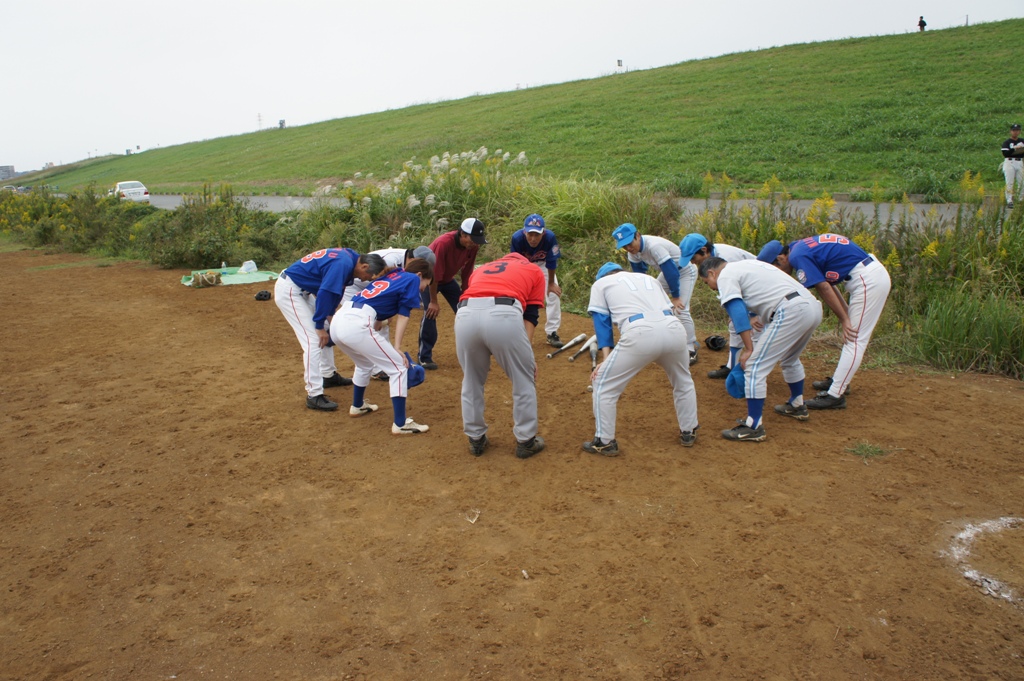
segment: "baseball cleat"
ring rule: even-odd
[[[412,418],[407,418],[404,426],[399,426],[392,422],[392,434],[398,435],[409,434],[415,434],[424,433],[429,430],[429,426],[415,423]]]
[[[813,388],[818,391],[818,396],[822,396],[822,394],[827,394],[833,383],[833,379],[830,377],[812,383]],[[850,386],[848,385],[844,393],[844,396],[850,396]]]
[[[478,457],[483,455],[489,445],[489,441],[486,434],[476,439],[472,438],[468,438],[469,444],[469,449],[471,454]]]
[[[326,411],[333,411],[338,408],[338,404],[332,401],[325,395],[320,395],[307,397],[306,404],[307,408],[315,410]]]
[[[842,409],[846,409],[846,400],[845,396],[835,397],[825,393],[824,395],[820,395],[806,402],[806,407],[813,410]]]
[[[697,437],[696,431],[699,426],[692,431],[680,431],[680,435],[679,440],[681,445],[685,447],[691,447],[695,444]]]
[[[564,344],[561,340],[557,332],[553,332],[547,335],[547,343],[551,346],[556,348],[560,348],[564,346]]]
[[[538,436],[534,436],[527,441],[517,443],[516,453],[515,454],[517,458],[524,459],[531,457],[541,451],[545,448],[545,443],[542,437]]]
[[[380,371],[375,374],[373,374],[372,378],[382,381],[389,381],[389,375],[383,371]]]
[[[357,417],[372,413],[378,410],[378,406],[364,401],[361,407],[350,406],[349,415],[353,417]]]
[[[806,421],[810,418],[806,404],[802,404],[798,407],[792,405],[792,404],[788,402],[780,405],[775,405],[774,409],[776,413],[794,418],[801,421]]]
[[[616,440],[614,439],[606,443],[595,437],[592,441],[583,442],[582,449],[589,453],[610,457],[614,457],[619,455],[620,451]]]
[[[345,387],[353,385],[352,380],[341,375],[336,372],[330,376],[323,378],[323,388],[334,387]]]
[[[426,370],[438,370],[438,365],[434,362],[430,360],[426,360],[428,361],[420,362],[421,366]]]
[[[722,431],[722,437],[728,440],[737,441],[743,441],[760,442],[766,440],[766,433],[763,425],[755,429],[744,424],[739,425],[731,429]]]
[[[730,367],[723,365],[720,368],[710,371],[707,374],[708,378],[715,379],[726,379],[731,371]]]
[[[694,365],[698,360],[698,354],[696,350],[691,350],[689,354],[689,362],[690,366]]]

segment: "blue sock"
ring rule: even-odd
[[[804,380],[802,378],[801,380],[794,382],[788,384],[791,391],[791,396],[789,402],[792,405],[798,407],[803,403]]]
[[[394,423],[400,427],[405,425],[406,421],[406,397],[391,397],[394,414]]]
[[[761,423],[765,399],[747,398],[748,416],[748,422],[752,419],[752,423],[747,423],[750,427],[756,429]]]
[[[352,405],[355,407],[362,407],[364,403],[364,398],[366,387],[362,387],[353,384],[353,400]]]
[[[730,347],[730,358],[729,362],[728,367],[731,368],[737,364],[737,357],[741,348]]]

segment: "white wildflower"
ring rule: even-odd
[[[429,161],[429,165],[432,166],[439,164],[441,160],[437,155],[433,155]]]
[[[344,188],[350,188],[354,187],[354,183],[352,180],[348,180],[343,183]]]
[[[438,210],[434,209],[432,209],[428,212],[428,216],[432,216],[438,213]]]
[[[407,221],[405,222],[404,222],[401,228],[402,230],[406,230],[410,228],[411,228],[412,224],[411,222]]]
[[[507,164],[511,155],[510,152],[505,152],[502,156],[502,161]]]
[[[429,177],[427,177],[424,181],[423,185],[425,186],[423,187],[428,189],[432,187],[434,183],[433,179]]]
[[[470,190],[471,186],[471,182],[467,179],[463,179],[461,186],[462,191],[466,192]]]
[[[414,194],[410,194],[407,198],[406,203],[409,210],[414,209],[422,203],[418,199]]]
[[[442,201],[437,204],[439,209],[441,209],[446,208],[450,206],[450,203],[447,201]]]
[[[358,179],[362,177],[363,175],[363,173],[361,172],[357,172],[354,174],[354,178]]]
[[[369,196],[364,196],[361,200],[362,205],[365,206],[369,206],[372,202],[372,198]]]
[[[430,194],[425,197],[425,198],[423,202],[425,205],[430,206],[434,204],[436,199],[434,194]]]
[[[448,218],[439,218],[436,222],[437,227],[443,229],[447,227],[449,222]]]

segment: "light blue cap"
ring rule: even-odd
[[[767,263],[772,264],[781,253],[783,249],[783,244],[777,240],[772,240],[765,244],[757,256],[757,260]]]
[[[600,267],[598,271],[596,276],[595,281],[598,280],[612,272],[619,270],[620,272],[623,268],[619,264],[612,262],[607,262]]]
[[[689,233],[683,238],[679,244],[681,254],[679,258],[679,266],[683,267],[688,264],[698,250],[708,244],[707,238],[698,233]]]
[[[616,240],[616,246],[621,249],[633,241],[637,233],[637,229],[632,223],[624,223],[615,229],[612,233],[613,238]]]

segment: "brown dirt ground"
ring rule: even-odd
[[[629,386],[619,413],[622,456],[611,460],[580,452],[593,427],[585,364],[543,359],[542,333],[537,335],[541,424],[549,449],[526,462],[513,457],[508,382],[496,367],[487,389],[492,449],[479,460],[469,455],[461,429],[458,367],[453,351],[450,311],[442,312],[438,370],[410,398],[410,415],[432,426],[429,434],[402,440],[390,435],[387,387],[375,381],[368,393],[382,411],[361,420],[304,408],[298,345],[274,304],[253,301],[261,285],[192,290],[178,284],[182,272],[36,251],[0,252],[0,291],[6,323],[0,331],[0,507],[5,523],[0,535],[0,679],[1024,679],[1024,604],[984,594],[943,551],[967,523],[1024,515],[1024,385],[990,376],[867,371],[857,378],[847,411],[815,413],[807,424],[768,414],[766,443],[729,443],[718,436],[744,409],[703,373],[721,359],[706,351],[695,373],[703,429],[694,449],[678,446],[666,376],[654,366]],[[972,560],[1024,596],[1024,526],[978,539]],[[824,376],[835,350],[821,345],[808,362],[813,377]],[[846,450],[863,440],[891,451],[866,460]],[[587,319],[568,316],[562,331],[566,338],[589,329]],[[768,407],[787,393],[777,371],[770,381]]]

